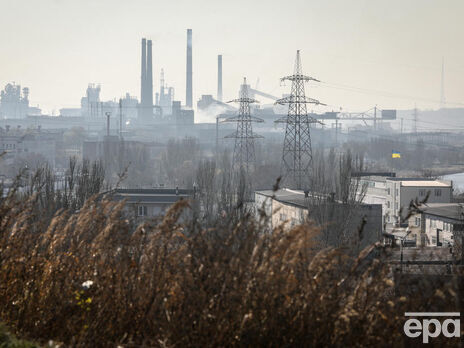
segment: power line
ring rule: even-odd
[[[404,99],[412,101],[417,101],[415,100],[421,101],[439,104],[441,102],[438,100],[430,99],[421,97],[405,95],[384,91],[371,89],[363,88],[341,84],[332,83],[326,82],[321,82],[322,85],[331,88],[350,91],[355,92],[369,94],[374,94],[379,95],[385,97],[396,99]],[[464,102],[457,102],[447,101],[446,104],[451,105],[455,105],[464,106]]]

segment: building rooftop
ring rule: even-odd
[[[440,180],[427,178],[386,178],[386,180],[391,181],[400,182],[402,186],[407,187],[451,187],[452,185],[451,181]]]
[[[430,203],[420,207],[420,209],[423,210],[426,215],[431,215],[439,217],[443,217],[460,221],[464,221],[464,203]]]
[[[426,178],[414,177],[393,177],[389,178],[385,178],[388,180],[393,181],[434,181],[435,179]]]
[[[305,201],[305,196],[304,191],[300,190],[293,190],[284,188],[276,191],[268,190],[256,191],[256,193],[269,197],[273,197],[276,200],[281,202],[286,203],[292,204],[300,207],[307,208],[308,204],[306,200]]]
[[[256,193],[269,197],[273,197],[273,199],[282,203],[288,204],[307,209],[310,203],[303,190],[296,190],[285,188],[276,191],[270,190],[256,191]],[[328,198],[320,193],[319,198]],[[314,198],[318,198],[318,194],[313,194],[312,197]]]
[[[423,181],[413,180],[415,181],[401,181],[401,185],[407,187],[449,187],[451,186],[451,182],[437,180],[433,180]]]
[[[188,198],[192,196],[193,192],[191,190],[183,189],[160,188],[156,189],[116,189],[114,192],[114,200],[121,200],[126,199],[128,203],[174,203],[179,200]]]
[[[275,191],[271,190],[267,190],[255,191],[256,194],[265,195],[263,196],[271,197],[275,200],[282,203],[292,205],[306,209],[310,206],[319,205],[330,202],[330,195],[325,194],[311,193],[309,194],[310,198],[306,197],[304,191],[300,190],[296,190],[285,188]],[[376,206],[376,204],[361,204],[360,208],[371,206]],[[343,205],[343,203],[339,201],[335,201],[331,202],[339,205]]]

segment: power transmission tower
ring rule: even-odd
[[[263,120],[259,118],[251,116],[250,109],[250,104],[258,102],[258,101],[249,97],[248,86],[246,82],[246,77],[242,85],[241,85],[239,98],[228,102],[239,102],[239,111],[238,115],[227,118],[223,122],[237,122],[237,131],[225,137],[226,138],[234,138],[235,142],[233,158],[233,169],[240,171],[244,171],[247,175],[254,165],[255,160],[254,143],[254,139],[263,137],[252,131],[252,122],[263,122]]]
[[[277,100],[275,104],[288,104],[288,116],[275,122],[286,123],[286,130],[283,149],[281,170],[283,182],[289,187],[299,189],[305,189],[309,188],[312,165],[312,157],[311,136],[310,131],[311,123],[322,123],[308,115],[306,104],[311,103],[318,105],[326,105],[314,99],[305,96],[304,83],[310,81],[321,82],[311,77],[302,74],[302,70],[300,56],[300,52],[298,49],[295,63],[294,74],[289,76],[283,77],[281,81],[287,80],[292,82],[291,92],[290,96]]]

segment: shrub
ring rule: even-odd
[[[22,201],[11,195],[0,202],[0,318],[19,335],[45,342],[51,339],[73,346],[180,346],[394,346],[406,344],[402,329],[404,311],[455,308],[459,295],[456,289],[448,284],[434,290],[433,295],[426,298],[419,293],[407,297],[396,294],[393,273],[385,259],[388,251],[380,245],[373,245],[355,257],[339,248],[321,249],[317,242],[318,227],[309,224],[294,227],[289,231],[279,228],[266,235],[251,215],[244,215],[238,220],[222,220],[212,227],[204,228],[196,221],[179,222],[179,217],[184,209],[190,209],[188,201],[180,201],[171,208],[160,222],[146,221],[133,231],[123,212],[124,203],[94,197],[88,200],[78,212],[60,210],[50,220],[37,213],[34,195]],[[457,343],[451,340],[436,338],[443,345]]]

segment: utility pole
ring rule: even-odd
[[[286,123],[286,130],[283,148],[281,173],[283,181],[290,187],[298,189],[308,189],[310,186],[310,177],[312,169],[312,153],[310,127],[312,123],[321,123],[314,118],[308,115],[306,104],[311,103],[318,105],[324,105],[317,100],[305,96],[304,83],[310,81],[320,82],[318,79],[303,75],[302,70],[300,56],[299,49],[297,52],[294,70],[294,74],[281,78],[281,82],[287,80],[292,82],[291,92],[290,96],[277,100],[275,104],[288,104],[288,116],[275,122]]]
[[[256,117],[251,116],[250,109],[250,104],[258,102],[258,101],[249,97],[248,86],[246,82],[246,78],[244,78],[244,82],[241,86],[239,98],[228,102],[239,102],[239,112],[237,116],[230,117],[224,120],[224,122],[233,122],[237,123],[237,131],[225,137],[235,139],[235,142],[233,158],[233,169],[240,171],[244,170],[245,174],[248,174],[252,169],[255,163],[254,139],[263,137],[252,131],[252,122],[263,122],[263,120]]]

